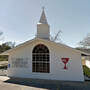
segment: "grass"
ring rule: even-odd
[[[88,68],[88,67],[84,65],[83,67],[84,75],[90,78],[90,68]]]

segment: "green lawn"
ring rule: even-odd
[[[88,67],[84,65],[83,67],[84,75],[90,78],[90,68],[88,68]]]

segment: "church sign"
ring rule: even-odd
[[[23,68],[27,68],[28,66],[28,62],[29,58],[12,58],[12,67],[17,68],[22,67]]]

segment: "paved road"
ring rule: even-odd
[[[29,80],[15,79],[10,79],[7,77],[0,76],[0,90],[90,90],[90,81],[84,82],[85,83],[77,82],[56,82],[58,83],[50,81],[45,81],[35,80],[37,79],[33,80]]]
[[[0,82],[0,90],[46,90],[48,89],[39,88],[35,87],[37,88],[29,86],[19,85],[15,84],[7,83]]]
[[[4,76],[0,76],[0,90],[51,90],[49,89],[54,90],[55,90],[56,87],[54,87],[51,85],[47,85],[36,83],[24,81],[23,80],[11,79],[8,77]]]

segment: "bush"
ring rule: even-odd
[[[0,66],[0,69],[7,69],[7,65],[3,65],[5,66]]]
[[[8,56],[3,55],[1,56],[0,57],[0,61],[8,61]]]
[[[88,67],[84,65],[83,67],[84,75],[90,78],[90,68],[88,68]]]

